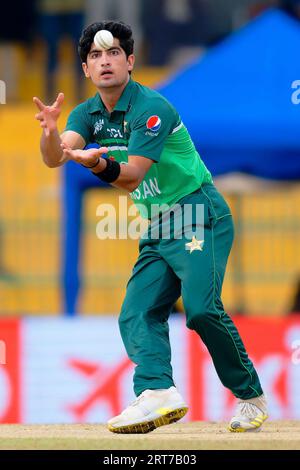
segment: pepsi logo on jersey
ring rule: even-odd
[[[161,125],[161,120],[159,116],[155,115],[149,117],[146,123],[146,125],[147,129],[153,132],[157,132],[160,129]]]

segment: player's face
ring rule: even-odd
[[[128,80],[128,75],[129,71],[133,70],[134,62],[134,55],[130,55],[127,59],[125,52],[120,46],[118,39],[114,38],[114,44],[110,49],[106,50],[99,48],[93,43],[87,58],[87,62],[83,64],[83,69],[86,77],[91,79],[94,84],[98,89],[109,88],[115,88],[124,85]]]

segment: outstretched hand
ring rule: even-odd
[[[64,100],[64,93],[59,93],[56,99],[52,105],[48,106],[43,103],[38,97],[33,97],[33,101],[36,105],[39,111],[35,116],[36,120],[40,121],[40,125],[44,130],[47,137],[52,130],[56,129],[57,125],[57,121],[59,116],[61,112],[62,104]]]
[[[74,150],[70,147],[63,143],[62,142],[61,146],[63,150],[64,156],[68,159],[84,165],[88,167],[92,167],[102,155],[108,153],[108,148],[106,147],[96,148],[92,148],[84,150],[78,149]]]

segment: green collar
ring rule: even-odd
[[[113,111],[122,111],[126,112],[128,110],[130,103],[134,87],[135,87],[135,82],[131,79],[130,79],[114,108]],[[95,96],[91,100],[89,112],[91,114],[98,112],[104,113],[106,110],[99,93],[97,92]]]

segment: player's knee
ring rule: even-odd
[[[137,313],[135,309],[127,302],[124,302],[121,309],[120,315],[118,320],[120,332],[124,333],[128,330],[132,330],[136,322],[137,317]]]
[[[205,326],[205,324],[208,324],[215,320],[220,318],[224,313],[224,309],[222,301],[219,295],[208,295],[204,298],[199,299],[196,302],[194,297],[190,296],[184,299],[184,305],[187,319],[186,323],[187,327],[191,329],[195,329],[201,325]]]
[[[200,307],[192,309],[186,311],[186,317],[187,319],[186,324],[189,329],[196,330],[198,329],[200,325],[203,326],[208,323],[211,323],[212,319],[216,317],[219,317],[220,313],[213,307],[198,306]]]

